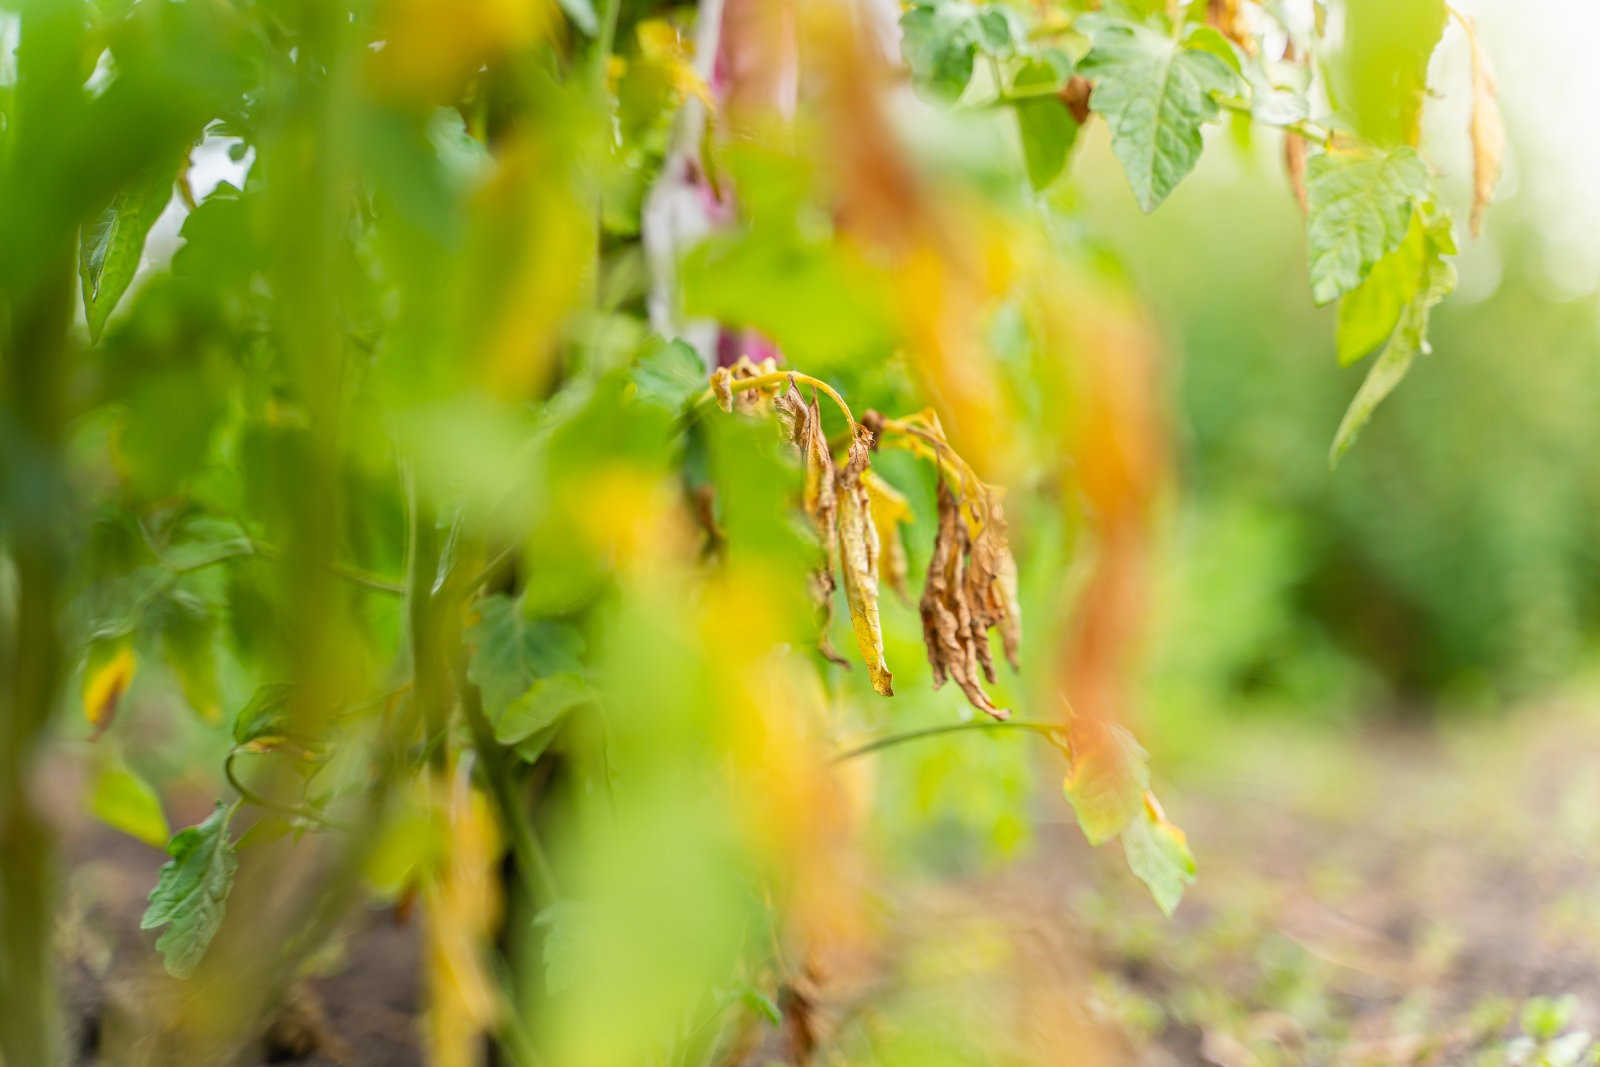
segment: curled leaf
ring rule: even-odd
[[[900,527],[911,522],[912,514],[907,499],[872,470],[863,473],[862,482],[868,493],[870,513],[882,552],[880,567],[889,586],[903,602],[910,603],[907,583],[909,563]]]
[[[729,369],[725,367],[718,367],[713,372],[710,379],[710,383],[713,394],[720,408],[727,413],[731,413],[733,406],[732,375]]]
[[[967,602],[967,589],[962,566],[968,552],[969,538],[959,501],[941,479],[938,489],[938,529],[920,605],[925,642],[936,690],[948,679],[954,680],[975,708],[1003,721],[1010,713],[994,705],[978,680],[978,671],[987,655],[987,635],[981,630],[975,632],[973,614]],[[983,649],[980,653],[974,632],[983,634]]]
[[[1013,670],[1017,670],[1021,636],[1021,626],[1015,562],[1010,552],[1000,490],[992,486],[983,486],[983,524],[971,541],[966,569],[963,579],[968,604],[971,611],[974,640],[987,676],[991,682],[995,680],[989,657],[987,631],[991,628],[999,628],[1006,657]]]
[[[885,663],[883,639],[878,608],[878,561],[881,547],[870,514],[870,499],[861,479],[867,468],[874,436],[870,430],[858,425],[849,449],[846,465],[840,473],[837,486],[838,504],[837,523],[843,581],[857,643],[876,691],[885,696],[893,696],[892,675]]]
[[[1505,132],[1497,100],[1497,85],[1486,56],[1477,38],[1475,20],[1463,18],[1471,49],[1472,107],[1469,123],[1469,135],[1473,154],[1474,192],[1470,218],[1470,231],[1474,237],[1480,233],[1483,213],[1489,203],[1499,178],[1506,144]]]
[[[804,472],[802,503],[822,550],[822,560],[809,574],[808,587],[817,611],[819,628],[818,649],[827,659],[845,667],[849,664],[831,645],[828,634],[833,615],[833,595],[837,587],[835,575],[839,565],[837,526],[838,500],[835,467],[821,425],[820,409],[815,398],[808,404],[801,400],[792,378],[786,392],[774,398],[773,406],[788,439],[800,454]]]

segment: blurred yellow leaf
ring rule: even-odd
[[[709,110],[716,105],[706,84],[694,67],[694,51],[692,42],[684,38],[673,25],[663,19],[645,19],[635,28],[641,55],[664,70],[679,97],[696,96]]]
[[[497,824],[486,798],[468,785],[464,775],[458,774],[452,782],[433,781],[430,788],[433,800],[448,829],[447,849],[422,885],[427,916],[426,961],[429,1001],[425,1025],[430,1062],[438,1067],[475,1067],[480,1061],[480,1036],[500,1018],[500,999],[487,962],[490,940],[500,914],[501,893],[497,867],[503,849]]]
[[[115,715],[120,699],[131,682],[136,668],[136,659],[130,644],[123,642],[92,654],[87,668],[83,696],[83,706],[87,720],[94,727],[96,737],[108,729]]]
[[[485,62],[508,51],[525,48],[546,36],[558,20],[556,9],[548,0],[471,0],[465,4],[452,0],[388,0],[381,17],[384,39],[372,62],[374,80],[386,94],[430,101],[447,99]]]

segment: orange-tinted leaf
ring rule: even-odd
[[[1072,768],[1064,783],[1064,791],[1076,814],[1081,830],[1092,845],[1098,845],[1117,835],[1142,811],[1149,778],[1147,755],[1132,734],[1119,725],[1091,718],[1078,718],[1068,728]]]

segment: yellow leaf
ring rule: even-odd
[[[885,696],[893,696],[892,675],[885,662],[883,639],[878,607],[878,561],[880,550],[877,533],[871,520],[868,493],[860,481],[868,465],[873,434],[863,426],[858,426],[855,438],[851,443],[846,466],[840,473],[838,492],[838,530],[844,587],[857,643],[875,690]]]
[[[383,48],[372,57],[372,73],[377,84],[387,95],[439,102],[458,91],[464,81],[484,63],[511,50],[526,48],[546,36],[559,20],[551,0],[475,0],[466,4],[451,0],[387,0],[382,11]]]
[[[863,474],[862,483],[868,493],[870,514],[882,551],[881,568],[890,587],[904,601],[909,601],[908,580],[908,558],[899,527],[913,521],[908,499],[869,469]]]
[[[458,774],[451,783],[432,782],[432,793],[448,828],[448,845],[439,865],[422,884],[427,913],[426,961],[429,1002],[425,1026],[430,1062],[443,1067],[475,1067],[479,1062],[479,1037],[500,1018],[500,998],[487,964],[491,936],[502,906],[497,869],[502,849],[499,832],[487,800]]]
[[[87,720],[94,727],[97,738],[111,725],[121,698],[131,681],[136,669],[136,660],[130,644],[122,643],[115,646],[106,659],[93,654],[87,670],[83,696],[83,706]]]

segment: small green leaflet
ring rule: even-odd
[[[80,236],[79,269],[82,297],[91,341],[98,341],[108,317],[134,278],[148,232],[171,199],[174,177],[169,169],[143,176],[131,187],[116,194],[99,216],[84,226]]]
[[[1426,244],[1420,212],[1414,212],[1406,236],[1396,248],[1377,262],[1363,282],[1341,298],[1338,309],[1337,338],[1338,359],[1342,366],[1356,362],[1383,344],[1393,331],[1404,309],[1414,298],[1420,284]]]
[[[580,680],[583,640],[570,626],[547,619],[525,617],[520,604],[503,594],[483,598],[477,605],[479,620],[466,635],[472,650],[467,676],[481,689],[485,714],[501,741],[511,744],[528,738],[566,711],[588,699],[588,690]],[[545,698],[560,706],[554,715],[546,715]]]
[[[1146,797],[1141,814],[1131,820],[1122,833],[1125,856],[1131,870],[1147,886],[1161,911],[1168,917],[1172,915],[1187,885],[1194,881],[1196,873],[1195,861],[1182,831],[1165,819],[1153,797]]]
[[[243,746],[256,742],[274,742],[286,736],[290,729],[287,707],[294,690],[293,684],[285,683],[267,683],[258,687],[248,703],[236,715],[233,726],[233,735],[236,745]]]
[[[1039,96],[1019,101],[1014,105],[1029,182],[1034,189],[1041,190],[1049,186],[1061,172],[1076,139],[1079,125],[1065,104],[1055,96]]]
[[[972,76],[980,34],[976,11],[971,4],[959,2],[918,2],[901,16],[901,51],[916,84],[938,98],[953,100],[961,96]]]
[[[1228,92],[1238,84],[1236,75],[1223,60],[1206,48],[1182,45],[1139,25],[1097,17],[1091,22],[1094,46],[1079,65],[1079,71],[1095,81],[1089,107],[1107,119],[1113,150],[1124,169],[1137,202],[1146,213],[1152,211],[1194,167],[1203,149],[1202,126],[1217,116],[1220,109],[1212,94]]]
[[[1405,376],[1417,354],[1426,350],[1426,333],[1432,309],[1455,288],[1456,268],[1444,258],[1456,252],[1449,215],[1439,211],[1423,222],[1424,250],[1414,294],[1400,314],[1398,323],[1342,419],[1330,450],[1330,466],[1335,465],[1379,405]]]
[[[156,943],[170,974],[181,979],[191,976],[221,925],[237,865],[235,850],[229,836],[229,824],[234,807],[218,804],[207,820],[178,832],[166,846],[172,858],[162,867],[141,922],[141,930],[169,926]]]
[[[515,746],[553,725],[575,708],[594,702],[596,696],[592,687],[579,675],[568,671],[539,678],[520,696],[511,701],[499,714],[489,716],[497,741],[504,745]]]
[[[1116,836],[1142,809],[1149,780],[1148,757],[1132,734],[1118,724],[1086,719],[1074,723],[1069,731],[1072,766],[1063,786],[1066,797],[1073,807],[1081,829],[1089,843],[1096,846]]]
[[[633,369],[631,377],[633,398],[641,402],[657,405],[675,413],[682,411],[690,401],[704,391],[707,385],[707,373],[701,358],[693,348],[681,340],[666,341],[658,338],[653,339],[647,351],[640,356]]]
[[[1308,208],[1307,232],[1311,288],[1314,302],[1320,306],[1359,286],[1376,264],[1402,242],[1409,226],[1414,202],[1427,196],[1429,180],[1425,164],[1414,150],[1404,146],[1389,150],[1371,149],[1362,151],[1322,153],[1308,160],[1306,181]]]

